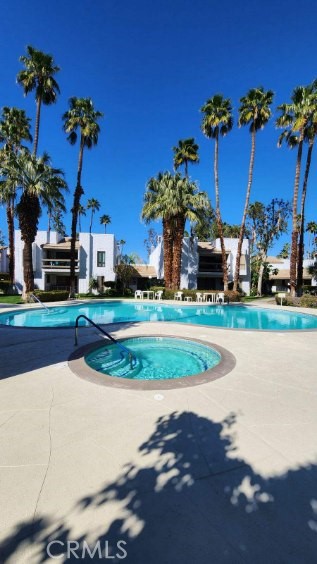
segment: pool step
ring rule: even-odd
[[[139,372],[141,368],[141,364],[137,358],[136,364],[134,360],[132,370],[131,367],[130,360],[127,355],[123,355],[120,351],[119,356],[109,355],[109,359],[105,358],[99,370],[104,373],[108,373],[111,375],[121,377],[127,377],[132,378],[136,376]]]

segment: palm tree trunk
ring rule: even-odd
[[[257,295],[260,296],[262,295],[262,288],[263,278],[265,263],[267,258],[266,253],[262,252],[260,256],[260,260],[261,260],[258,277],[257,290]]]
[[[8,234],[9,242],[9,273],[10,283],[13,285],[15,281],[15,253],[14,230],[14,205],[12,200],[8,202],[6,211],[7,215]]]
[[[39,135],[40,117],[41,113],[41,102],[42,102],[41,98],[37,98],[36,103],[36,113],[35,128],[34,139],[33,152],[34,156],[36,156],[38,147]]]
[[[32,251],[32,242],[27,240],[24,244],[23,255],[23,263],[24,283],[25,287],[24,289],[24,293],[27,294],[34,291],[34,274],[33,270]]]
[[[301,294],[303,282],[303,271],[304,249],[304,238],[305,216],[305,203],[306,199],[307,191],[308,180],[311,162],[312,153],[314,144],[314,139],[309,144],[307,155],[305,171],[302,193],[301,201],[300,222],[300,232],[298,249],[297,266],[297,292]]]
[[[164,243],[163,251],[164,269],[164,273],[165,287],[169,289],[172,287],[172,272],[173,250],[173,233],[172,224],[171,220],[163,219],[163,245]]]
[[[246,218],[248,212],[250,195],[253,177],[254,162],[255,156],[256,134],[255,128],[252,132],[251,143],[251,150],[249,168],[248,180],[246,196],[243,214],[239,236],[235,268],[234,279],[234,283],[233,290],[238,291],[240,271],[241,254],[245,229]]]
[[[34,241],[36,236],[39,218],[41,210],[38,197],[25,192],[24,191],[19,202],[17,209],[19,220],[19,225],[21,232],[21,238],[24,242],[23,257],[23,266],[24,288],[23,297],[27,293],[34,291],[34,279],[32,255],[32,244]]]
[[[185,225],[185,219],[180,213],[175,219],[175,228],[173,250],[173,261],[172,265],[173,269],[172,276],[172,288],[176,290],[180,289],[181,279],[181,273],[182,251],[183,241]]]
[[[220,240],[222,256],[222,265],[223,277],[224,291],[228,291],[228,274],[227,259],[224,240],[223,232],[223,228],[220,209],[219,183],[218,166],[219,138],[218,140],[218,133],[215,138],[214,161],[214,177],[215,185],[216,207],[216,222]]]
[[[70,261],[70,292],[69,297],[72,298],[75,296],[76,286],[75,268],[76,252],[76,243],[77,227],[78,213],[80,202],[81,197],[84,192],[81,186],[81,177],[83,161],[84,141],[83,135],[81,137],[79,155],[78,161],[77,178],[76,189],[75,187],[72,211],[71,238]]]
[[[93,218],[93,212],[94,214],[93,210],[91,213],[90,227],[90,231],[89,231],[91,235],[92,228]]]
[[[291,297],[295,297],[296,293],[296,280],[298,244],[298,220],[297,216],[298,202],[298,194],[300,177],[301,165],[303,142],[303,135],[301,131],[299,140],[296,164],[294,185],[293,200],[292,223],[291,253],[290,260],[290,293]]]

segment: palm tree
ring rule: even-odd
[[[93,198],[92,198],[88,200],[87,205],[87,210],[90,209],[91,211],[90,230],[89,232],[91,233],[92,229],[93,217],[95,212],[100,210],[100,205],[99,201]]]
[[[317,132],[317,80],[315,80],[311,86],[307,87],[310,91],[311,114],[306,128],[305,129],[305,140],[308,144],[308,148],[306,162],[302,191],[300,209],[300,217],[299,238],[297,262],[297,292],[301,294],[303,282],[303,271],[304,249],[304,239],[305,217],[305,207],[309,175],[311,163],[312,153]]]
[[[75,256],[76,232],[79,209],[80,199],[84,192],[81,184],[81,180],[84,148],[90,149],[97,144],[100,130],[98,123],[98,119],[104,115],[100,112],[95,110],[91,98],[82,98],[72,97],[69,101],[69,110],[65,112],[63,116],[64,124],[64,130],[68,135],[67,139],[73,145],[77,142],[78,131],[80,138],[76,185],[73,198],[71,236],[70,269],[70,297],[73,297],[75,293]]]
[[[163,173],[159,172],[157,178],[153,177],[148,181],[144,198],[144,205],[140,216],[148,223],[154,220],[162,219],[163,227],[163,250],[164,272],[165,285],[167,289],[172,287],[173,257],[173,240],[174,230],[172,214],[169,202],[168,195],[173,189],[174,177],[168,172]]]
[[[51,167],[48,155],[44,154],[42,158],[38,158],[26,151],[23,151],[17,155],[13,154],[7,162],[3,170],[5,179],[3,183],[21,188],[22,194],[19,202],[16,207],[19,220],[19,225],[21,232],[21,238],[24,242],[23,259],[24,282],[25,286],[24,291],[26,293],[32,292],[34,288],[34,277],[32,259],[32,245],[36,236],[41,209],[40,203],[49,206],[53,200],[58,203],[60,207],[64,207],[64,199],[61,191],[68,187],[62,176],[62,171]]]
[[[78,210],[78,222],[79,232],[81,232],[81,218],[82,216],[86,216],[86,210],[84,206],[80,204],[79,203]]]
[[[310,233],[309,234],[309,245],[308,245],[311,252],[311,236],[316,236],[317,234],[317,222],[311,221],[307,224],[306,228],[306,232]]]
[[[219,182],[218,165],[219,139],[219,135],[224,136],[233,128],[232,108],[230,99],[225,99],[221,94],[217,94],[209,98],[201,110],[204,114],[201,128],[206,137],[215,140],[214,157],[214,178],[216,202],[216,221],[221,245],[222,257],[222,263],[224,290],[228,290],[228,272],[227,259],[224,241],[223,226],[220,208]]]
[[[177,147],[173,147],[174,155],[174,160],[173,158],[174,165],[174,169],[177,170],[180,166],[184,165],[185,171],[185,175],[188,179],[188,163],[199,164],[199,158],[198,154],[199,146],[195,142],[194,138],[187,138],[189,139],[179,140]]]
[[[2,110],[2,118],[0,122],[0,142],[4,143],[1,159],[2,164],[13,151],[16,154],[21,149],[23,140],[32,141],[32,137],[30,133],[30,119],[26,116],[25,111],[14,107],[4,107]],[[15,189],[12,185],[0,194],[0,200],[6,204],[7,223],[8,227],[9,251],[9,275],[11,284],[14,284],[15,276],[15,257],[14,234]]]
[[[256,141],[256,133],[265,127],[271,116],[271,111],[270,106],[273,101],[274,93],[270,90],[265,91],[262,86],[257,88],[250,89],[245,96],[240,99],[239,117],[238,122],[239,127],[249,125],[249,130],[251,134],[251,148],[247,188],[243,214],[241,224],[237,250],[233,289],[237,292],[239,284],[240,266],[242,247],[245,231],[245,227],[249,204],[253,175]]]
[[[298,241],[299,224],[298,221],[298,197],[300,177],[303,146],[305,134],[312,115],[312,91],[311,87],[298,87],[293,90],[290,104],[282,104],[277,109],[282,113],[276,121],[277,127],[281,127],[285,129],[280,136],[278,144],[280,146],[285,138],[289,146],[297,146],[297,153],[293,194],[292,219],[292,233],[290,263],[290,290],[292,298],[296,295],[297,273]]]
[[[142,211],[142,217],[147,222],[158,219],[162,219],[163,223],[164,258],[164,275],[166,288],[180,288],[182,244],[186,219],[188,219],[193,222],[199,220],[210,206],[207,194],[204,192],[199,192],[196,184],[181,176],[180,174],[172,175],[168,172],[158,174],[157,178],[151,178],[148,183],[146,192],[144,198],[144,205]]]
[[[25,96],[35,89],[36,109],[36,115],[33,154],[36,155],[38,146],[41,109],[41,104],[48,105],[56,102],[57,95],[61,92],[54,76],[60,69],[58,66],[54,65],[53,57],[38,50],[29,45],[27,48],[27,56],[21,56],[20,61],[24,64],[25,68],[20,71],[17,76],[17,82],[23,87]]]
[[[104,225],[105,231],[106,234],[106,226],[110,224],[111,222],[111,217],[109,215],[105,214],[100,217],[100,224]]]

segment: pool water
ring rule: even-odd
[[[160,337],[136,337],[121,341],[133,354],[135,358],[131,365],[127,355],[115,344],[104,345],[85,356],[86,363],[92,368],[97,371],[111,376],[136,380],[162,380],[180,378],[201,373],[216,366],[221,360],[221,355],[211,347],[183,339]]]
[[[264,330],[282,331],[289,330],[317,329],[317,316],[309,315],[281,309],[263,309],[251,306],[235,305],[193,305],[189,306],[152,303],[145,303],[109,301],[71,305],[67,307],[50,307],[46,310],[38,308],[25,310],[21,310],[0,314],[0,324],[11,326],[48,328],[53,327],[70,327],[75,325],[76,316],[84,314],[96,324],[107,324],[123,322],[161,321],[239,329]],[[80,320],[80,325],[86,325],[85,320]]]

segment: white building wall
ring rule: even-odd
[[[185,237],[183,240],[182,256],[181,279],[181,289],[195,289],[197,286],[198,260],[197,243],[197,238]]]
[[[245,266],[240,264],[240,286],[243,292],[244,292],[248,295],[250,294],[251,286],[251,276],[250,253],[250,243],[248,239],[244,239],[242,245],[242,253],[245,257]],[[231,283],[234,279],[235,268],[238,246],[238,239],[234,238],[224,238],[224,242],[226,250],[231,250],[228,259],[228,263],[230,267],[229,274],[228,278]],[[216,239],[216,249],[222,250],[221,249],[220,239]]]
[[[163,279],[164,277],[164,270],[163,249],[163,243],[162,238],[160,238],[156,247],[152,250],[150,255],[149,258],[149,265],[154,267],[157,273],[157,278],[159,279]]]
[[[79,242],[81,246],[80,251],[80,267],[78,285],[79,293],[87,293],[89,288],[89,282],[91,278],[96,278],[99,276],[103,276],[105,281],[115,281],[115,275],[114,270],[116,258],[116,243],[114,235],[110,234],[98,234],[80,233]],[[97,267],[97,251],[105,252],[105,267]]]

